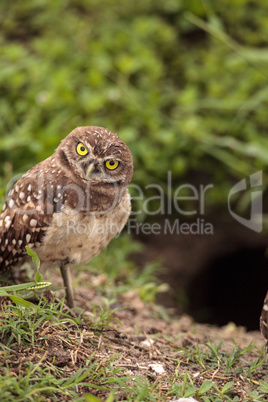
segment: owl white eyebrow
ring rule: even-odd
[[[91,150],[92,153],[93,148],[92,146],[84,141],[79,139],[80,138],[75,137],[75,138],[77,141],[77,145],[80,143],[82,143],[86,148]]]
[[[111,160],[115,160],[119,162],[123,163],[121,159],[116,156],[111,155],[103,158],[98,159],[104,161]]]

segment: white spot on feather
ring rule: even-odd
[[[10,209],[11,208],[14,206],[14,200],[12,199],[10,199],[8,203]]]
[[[6,229],[9,229],[11,225],[11,224],[12,223],[10,219],[8,222],[7,221],[5,225]]]
[[[31,237],[30,233],[29,235],[28,233],[26,236],[26,242],[29,243],[30,243]]]
[[[37,220],[35,219],[31,219],[30,224],[31,227],[36,227],[37,225]]]

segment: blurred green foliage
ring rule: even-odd
[[[235,180],[259,169],[267,170],[268,161],[267,110],[268,88],[267,72],[268,62],[268,5],[264,2],[255,3],[250,0],[215,1],[203,0],[138,0],[134,1],[112,0],[15,0],[11,2],[5,0],[0,3],[0,152],[1,196],[7,182],[15,173],[22,172],[51,154],[62,138],[78,125],[101,125],[119,134],[132,150],[135,163],[134,183],[144,186],[150,183],[166,184],[167,170],[172,170],[174,183],[182,183],[194,176],[205,177],[207,181],[215,184],[210,196],[211,205],[226,203],[226,192]]]

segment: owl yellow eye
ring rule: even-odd
[[[107,160],[105,163],[106,168],[110,170],[114,170],[118,167],[119,163],[118,161],[114,160]]]
[[[76,148],[77,153],[82,156],[86,155],[88,152],[87,148],[81,143],[78,143],[77,147]]]

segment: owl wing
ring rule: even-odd
[[[53,194],[51,192],[52,185],[50,184],[47,176],[41,174],[37,165],[18,180],[10,191],[8,195],[2,211],[0,215],[0,271],[3,271],[16,264],[26,255],[26,246],[38,248],[40,245],[52,218],[56,205]]]
[[[260,319],[260,328],[261,332],[264,337],[266,341],[266,348],[268,353],[268,290],[264,301],[264,302]]]

